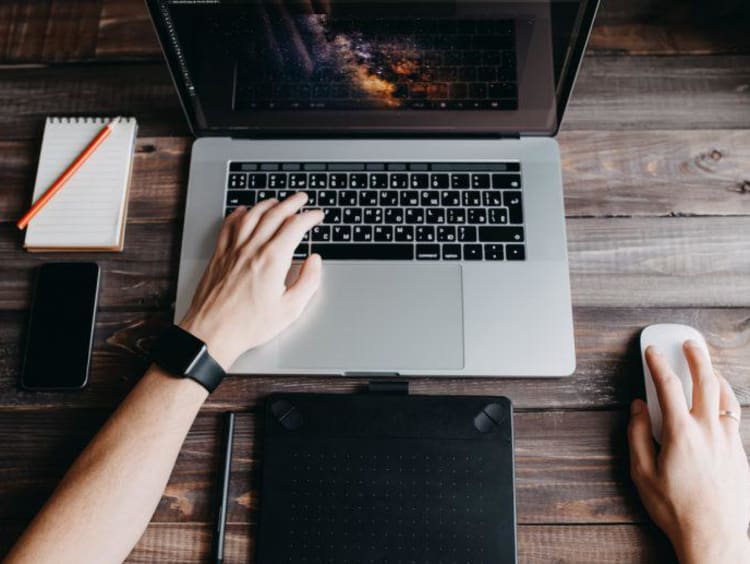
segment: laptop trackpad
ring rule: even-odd
[[[321,288],[303,316],[279,341],[279,367],[285,369],[330,369],[337,372],[423,370],[458,370],[464,367],[462,289],[462,273],[460,265],[440,264],[422,264],[415,268],[382,264],[361,264],[324,263]]]

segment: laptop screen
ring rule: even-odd
[[[237,1],[154,0],[150,4],[169,62],[194,129],[203,134],[230,134],[272,132],[313,132],[318,133],[367,132],[552,134],[556,131],[570,88],[565,79],[575,72],[580,54],[574,47],[590,28],[584,0],[562,0],[459,2],[436,1],[375,3],[352,0],[259,0]]]

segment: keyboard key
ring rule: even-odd
[[[482,260],[482,246],[477,244],[469,244],[463,246],[463,256],[464,260]]]
[[[383,173],[374,173],[370,174],[369,183],[369,188],[375,188],[380,189],[388,187],[388,175]]]
[[[481,206],[481,193],[477,192],[465,191],[462,194],[462,202],[463,206],[467,207],[474,206]]]
[[[258,202],[272,198],[276,198],[276,190],[261,190],[256,193],[256,201]]]
[[[419,206],[419,193],[415,191],[401,191],[399,194],[399,202],[402,207],[415,206]]]
[[[408,188],[408,174],[402,173],[397,174],[391,174],[390,179],[390,188]]]
[[[357,225],[353,227],[353,240],[359,242],[368,242],[372,241],[373,235],[372,231],[372,227],[368,225]]]
[[[328,224],[336,224],[341,223],[342,213],[340,208],[331,207],[327,207],[323,209],[324,217],[323,223]]]
[[[436,191],[426,190],[420,192],[420,202],[423,207],[434,207],[440,205],[440,193]]]
[[[307,187],[307,173],[294,173],[289,175],[289,188],[295,188],[299,189]]]
[[[407,242],[414,241],[414,226],[408,225],[399,225],[394,228],[394,236],[396,241],[401,242]]]
[[[460,224],[465,223],[466,219],[466,210],[462,208],[449,208],[447,211],[447,223],[452,224]]]
[[[332,244],[312,244],[311,248],[311,252],[320,254],[323,259],[334,260],[411,260],[414,258],[414,248],[413,244],[394,243],[386,244],[366,243],[368,244]]]
[[[478,231],[479,235],[479,240],[483,242],[519,242],[524,240],[523,228],[519,227],[491,227],[479,227]]]
[[[454,190],[446,190],[441,192],[441,204],[443,207],[460,206],[461,202],[461,192]]]
[[[485,260],[503,260],[503,245],[493,244],[484,245],[484,256]]]
[[[330,225],[317,225],[312,228],[311,233],[311,240],[315,242],[321,242],[330,241],[331,233],[331,229]]]
[[[277,200],[282,201],[290,197],[296,193],[295,191],[291,190],[279,190],[277,193]]]
[[[338,206],[357,206],[357,192],[349,190],[339,190],[338,193]]]
[[[437,241],[442,242],[452,242],[456,241],[456,228],[453,226],[439,226],[437,229]]]
[[[364,208],[363,215],[363,219],[365,224],[379,224],[383,222],[383,212],[382,208],[376,208],[371,207],[367,208]]]
[[[380,206],[398,206],[398,192],[394,190],[386,190],[379,193],[379,202]]]
[[[494,208],[489,210],[488,211],[488,220],[490,224],[508,224],[508,211],[504,208]]]
[[[515,244],[511,245],[506,245],[506,250],[507,260],[525,260],[525,247],[522,245],[518,245]]]
[[[416,226],[416,242],[430,242],[435,241],[435,227],[431,226]]]
[[[255,192],[244,190],[229,190],[227,193],[226,205],[231,206],[251,206],[255,204],[254,200]]]
[[[389,242],[393,241],[393,227],[389,225],[378,225],[373,228],[374,237],[374,241],[379,242]]]
[[[421,208],[407,208],[405,211],[405,220],[407,224],[420,224],[424,222],[424,210]]]
[[[322,207],[329,206],[335,206],[337,201],[337,195],[336,191],[330,190],[325,191],[319,191],[318,194],[317,201],[318,201],[317,205]]]
[[[481,193],[482,195],[482,202],[483,206],[488,207],[498,207],[503,205],[502,202],[501,193],[496,191],[485,191]]]
[[[332,188],[344,188],[348,187],[347,174],[343,173],[331,173],[328,178],[329,186]],[[311,176],[311,186],[312,184],[312,175]]]
[[[328,184],[328,176],[324,173],[315,173],[309,175],[309,188],[326,188]],[[334,187],[345,187],[346,183],[344,179],[343,185],[339,186],[331,186]],[[347,175],[331,175],[334,176],[343,176],[345,179]]]
[[[287,175],[279,173],[269,174],[268,183],[269,188],[285,188],[287,185]]]
[[[427,188],[429,184],[429,174],[417,173],[419,174],[411,174],[411,187],[419,189]]]
[[[355,224],[362,223],[363,215],[361,208],[345,208],[343,211],[343,219],[344,223],[351,224]]]
[[[314,190],[307,190],[306,193],[308,197],[308,201],[307,202],[306,207],[316,207],[317,205],[317,192]]]
[[[485,189],[490,187],[490,178],[489,174],[471,174],[471,180],[472,188],[481,189]]]
[[[457,229],[457,240],[460,242],[473,242],[477,241],[477,228],[473,226],[459,226]]]
[[[440,246],[436,244],[416,244],[416,258],[419,260],[436,260],[440,258]]]
[[[486,210],[482,208],[474,208],[468,210],[468,223],[473,224],[482,224],[486,223]]]
[[[503,203],[508,208],[509,222],[512,224],[523,224],[523,216],[521,198],[521,192],[513,191],[503,192]]]
[[[470,184],[469,174],[464,173],[462,174],[451,174],[451,187],[455,189],[469,188]]]
[[[248,174],[248,188],[266,188],[267,178],[266,174]]]
[[[426,223],[431,224],[441,224],[445,223],[445,210],[441,208],[428,208],[425,213],[425,219]]]
[[[368,181],[368,175],[363,173],[354,173],[349,175],[349,186],[352,188],[365,188],[369,185],[367,183]]]
[[[384,214],[385,224],[400,224],[404,222],[404,210],[400,208],[386,208]]]
[[[293,254],[293,258],[297,259],[306,258],[309,254],[309,243],[300,243],[295,250]]]
[[[359,192],[359,205],[364,207],[365,206],[378,206],[378,192],[373,190],[367,190]]]
[[[339,241],[347,242],[352,240],[352,227],[348,225],[335,225],[332,229],[332,239],[334,242]]]
[[[461,245],[455,244],[447,244],[442,246],[442,256],[443,260],[461,260]]]
[[[438,189],[443,188],[447,188],[449,185],[449,175],[440,173],[441,174],[432,174],[430,184],[431,188],[436,188]]]
[[[241,189],[247,187],[247,175],[244,173],[230,173],[228,179],[228,188],[233,189]]]
[[[511,189],[516,189],[521,188],[521,179],[520,175],[514,174],[492,174],[492,188]]]

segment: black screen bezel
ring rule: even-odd
[[[23,389],[32,391],[51,390],[70,390],[81,389],[86,385],[90,368],[93,340],[95,315],[98,303],[100,272],[98,264],[89,262],[79,263],[46,263],[37,269],[26,338],[23,370],[20,384]],[[80,317],[74,322],[87,324],[83,331],[85,338],[74,346],[85,347],[85,365],[74,367],[66,364],[67,359],[57,358],[53,361],[57,366],[53,377],[43,378],[33,377],[33,372],[38,365],[33,364],[32,354],[39,349],[44,347],[44,343],[34,343],[34,323],[40,323],[39,307],[50,297],[40,295],[43,283],[51,281],[61,284],[80,282],[88,286],[85,300],[81,300]]]
[[[428,137],[477,137],[520,136],[501,132],[489,132],[484,128],[453,126],[449,128],[419,127],[409,126],[409,128],[360,127],[350,124],[332,127],[320,128],[309,127],[299,128],[283,126],[239,126],[235,128],[225,128],[201,126],[193,104],[190,99],[188,86],[179,71],[180,65],[177,54],[169,46],[167,25],[159,9],[160,0],[145,0],[175,87],[192,133],[197,137],[270,138],[282,136],[287,137],[387,137],[402,136],[407,132],[409,136]],[[549,135],[555,137],[561,126],[562,122],[593,25],[600,0],[581,0],[584,4],[581,21],[581,29],[571,46],[571,58],[560,79],[556,102],[556,121],[555,128]],[[350,121],[351,112],[341,112],[347,114],[342,121]],[[548,135],[545,133],[533,133],[537,135]]]

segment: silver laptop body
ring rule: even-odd
[[[518,58],[518,108],[514,111],[446,111],[427,126],[424,109],[366,112],[279,111],[277,115],[253,101],[243,103],[252,126],[223,127],[204,136],[206,99],[197,111],[195,72],[190,77],[179,42],[169,37],[170,26],[178,37],[185,13],[173,13],[160,1],[148,3],[186,112],[198,137],[192,148],[177,291],[175,319],[183,317],[212,251],[239,174],[243,190],[254,172],[231,174],[237,170],[260,171],[264,165],[277,170],[326,170],[329,183],[334,170],[346,170],[347,163],[360,168],[374,162],[392,182],[396,173],[407,179],[419,174],[447,174],[450,183],[465,174],[473,183],[476,170],[487,174],[486,165],[519,167],[521,176],[522,210],[521,239],[498,244],[503,260],[468,260],[466,247],[458,260],[446,260],[446,249],[458,241],[442,242],[435,260],[420,260],[419,250],[407,260],[369,260],[324,258],[322,286],[301,318],[277,339],[242,356],[232,368],[232,373],[272,373],[407,376],[567,376],[576,368],[559,148],[554,138],[577,71],[596,8],[596,2],[576,2],[576,24],[559,74],[552,73],[554,17],[549,4],[533,3],[512,5]],[[236,60],[231,71],[235,81],[232,107],[237,107],[239,69]],[[512,133],[520,116],[532,125],[519,134]],[[248,138],[260,129],[272,131],[270,138]],[[479,233],[494,233],[492,224],[479,224]],[[306,248],[314,252],[327,242],[311,243]],[[484,257],[495,251],[479,243]],[[455,124],[471,123],[466,133]],[[496,128],[499,134],[487,135],[487,127]],[[362,132],[350,120],[363,121]],[[496,220],[507,223],[506,211]],[[522,260],[511,260],[520,249]]]

